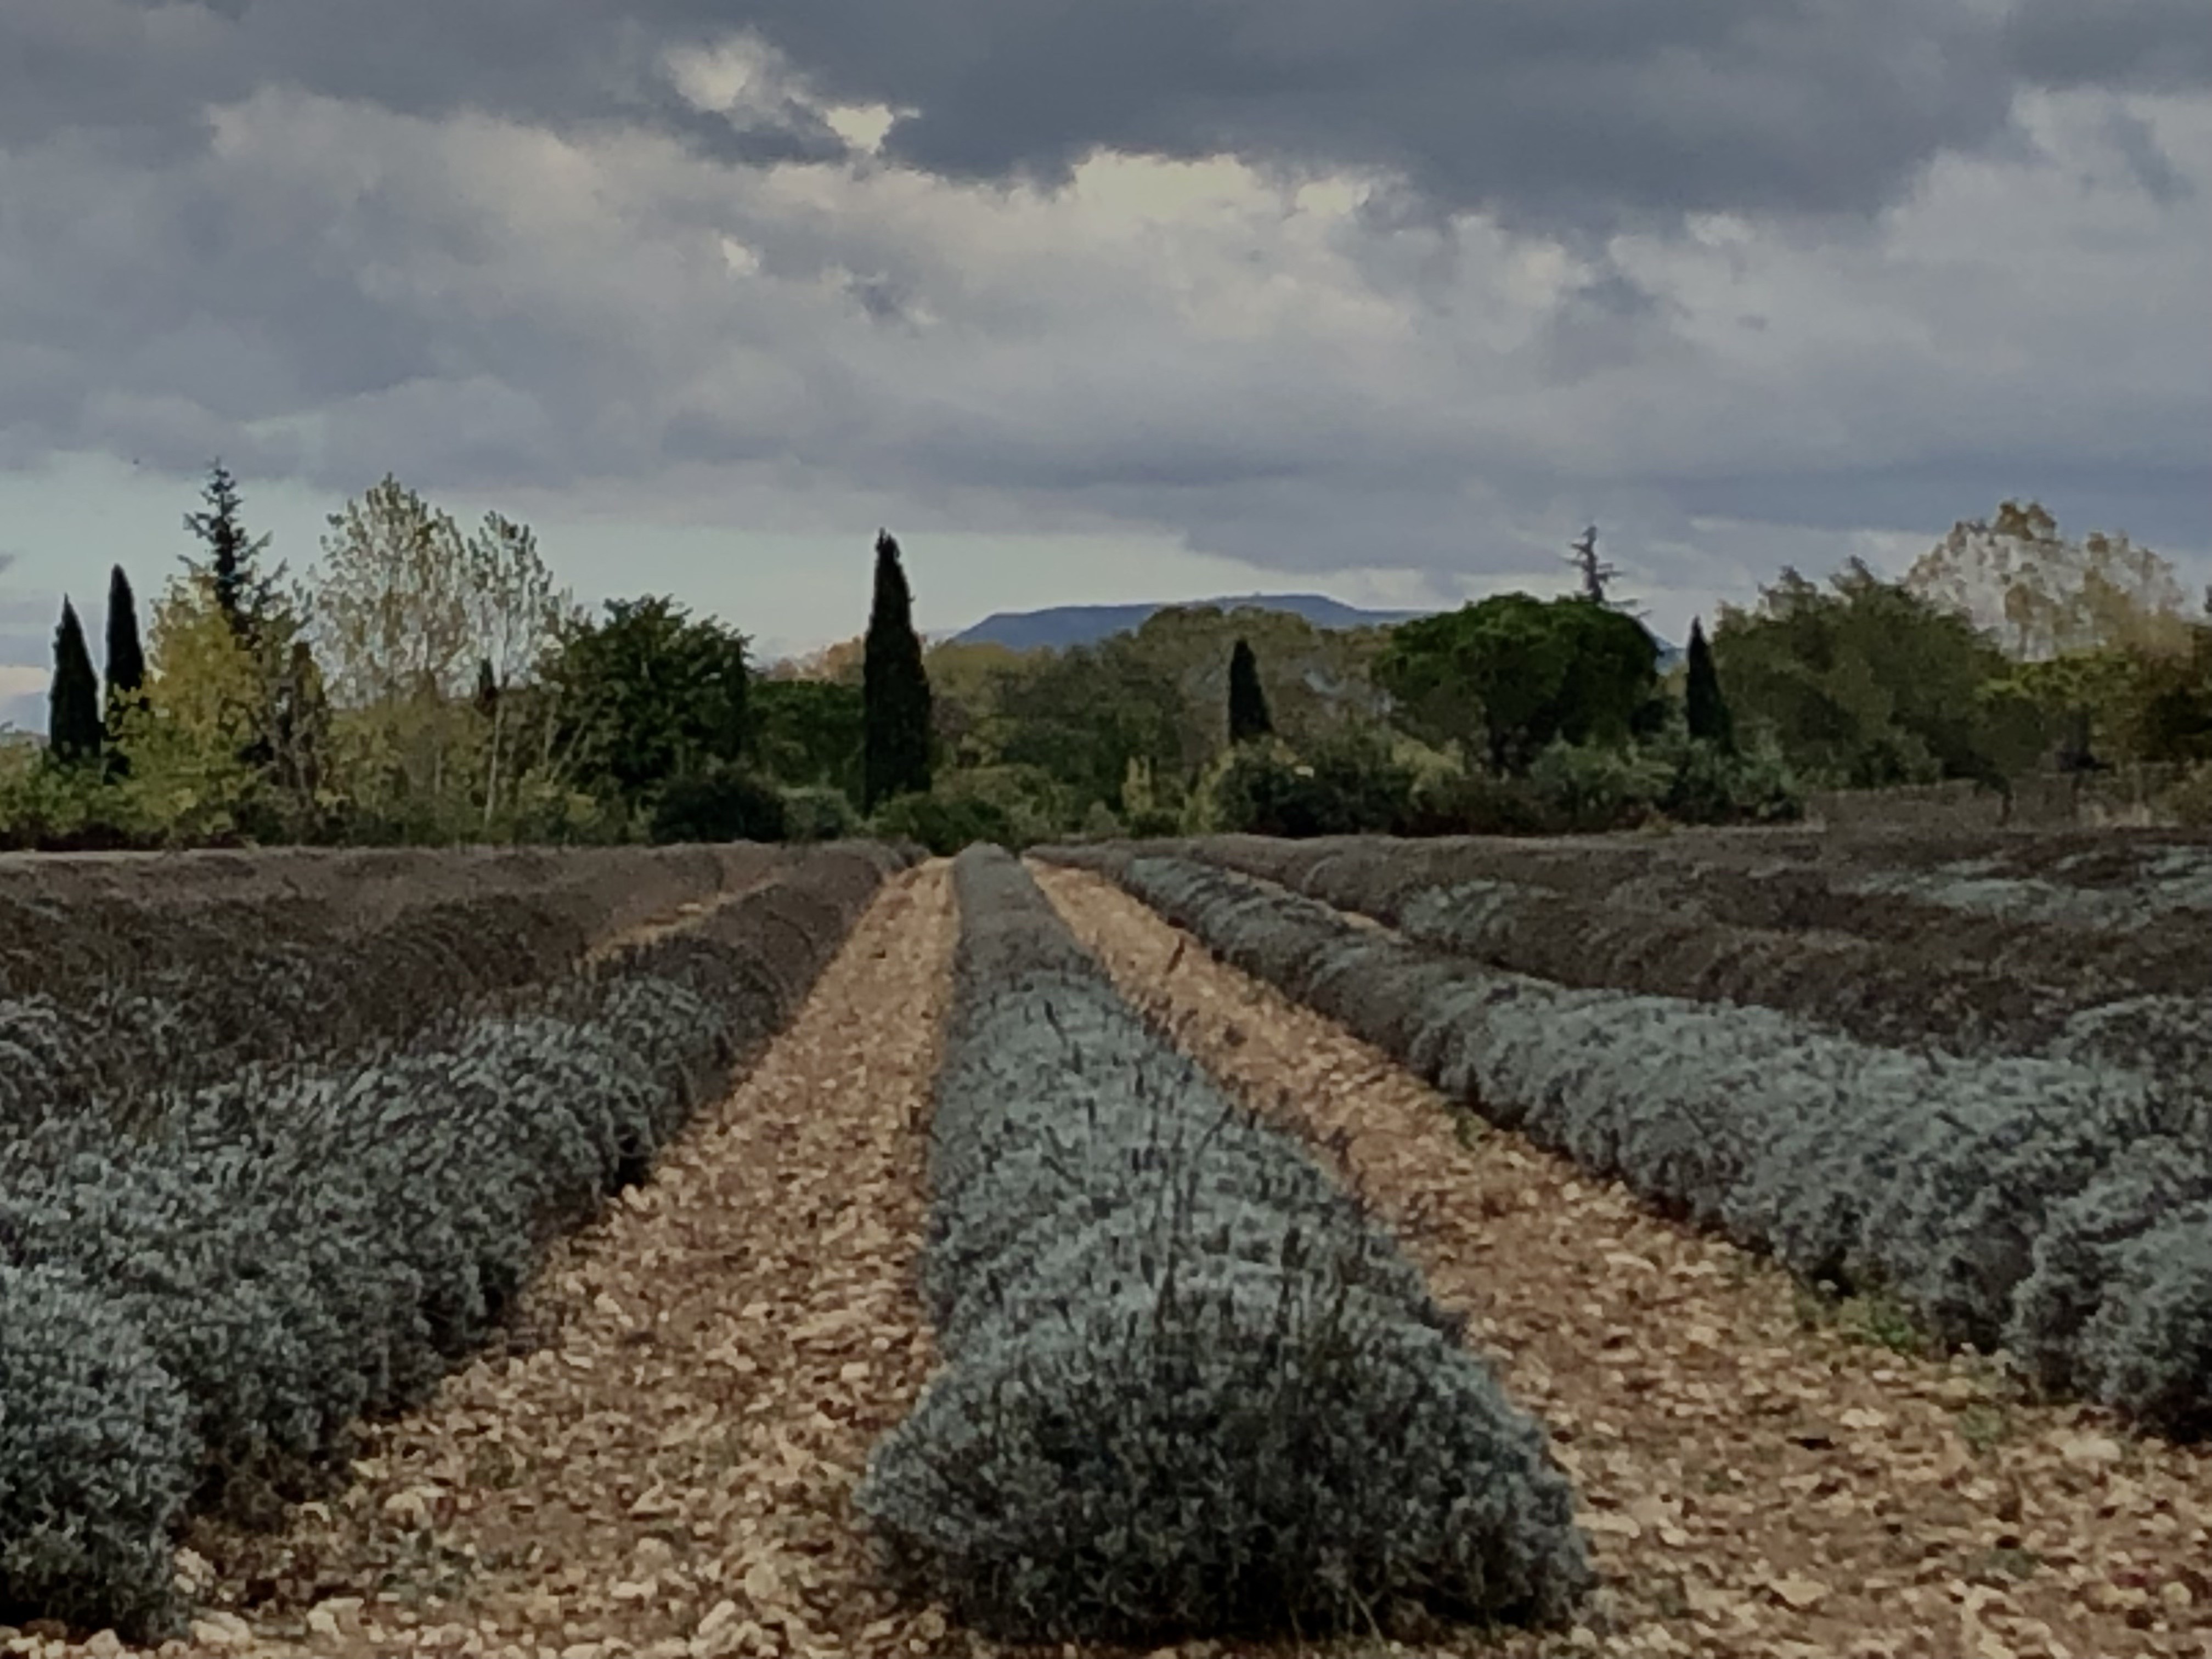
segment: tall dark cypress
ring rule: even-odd
[[[50,695],[49,753],[55,761],[70,764],[96,761],[102,751],[102,737],[98,679],[94,672],[82,626],[72,604],[65,599],[55,641],[55,664]]]
[[[1228,704],[1229,737],[1234,745],[1271,734],[1273,728],[1263,688],[1260,682],[1255,657],[1245,639],[1240,637],[1235,642],[1229,669]]]
[[[1686,654],[1686,714],[1688,732],[1692,738],[1708,740],[1726,750],[1733,747],[1732,720],[1721,689],[1712,650],[1702,630],[1701,619],[1693,619]]]
[[[899,545],[886,532],[878,531],[872,607],[863,647],[863,811],[872,813],[878,805],[902,793],[927,792],[931,783],[932,698],[923,664],[921,642],[912,626],[910,591],[900,562]]]
[[[145,662],[132,588],[123,568],[118,564],[112,570],[107,606],[103,732],[108,745],[107,763],[112,775],[125,775],[129,769],[127,756],[118,744],[125,712],[144,702]]]

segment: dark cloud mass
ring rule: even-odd
[[[1664,220],[1690,210],[1863,213],[1894,198],[1932,155],[1984,144],[2004,128],[2012,88],[1993,24],[1960,0],[1698,0],[1659,6],[1620,0],[1238,0],[1205,5],[1168,0],[1103,6],[1080,0],[973,0],[897,13],[867,0],[801,0],[758,11],[757,26],[835,94],[915,107],[891,129],[887,147],[914,164],[957,175],[1057,177],[1096,147],[1183,158],[1231,151],[1259,163],[1389,169],[1449,207],[1493,212],[1510,222],[1564,228]]]
[[[2204,547],[2206,345],[2181,325],[2200,271],[2212,40],[2203,0],[0,0],[0,468],[91,449],[187,476],[218,451],[245,473],[351,492],[388,469],[430,490],[620,485],[636,501],[684,464],[891,490],[988,519],[1092,514],[1291,571],[1376,562],[1462,570],[1474,514],[1543,550],[1601,512],[1683,526],[1696,514],[1836,529],[1936,524],[2061,484],[2114,525]],[[1103,204],[994,196],[975,185],[1062,185],[1099,151],[1174,161],[1236,156],[1272,185],[1351,177],[1364,196],[1300,216],[1237,183],[1218,210]],[[1932,179],[1980,167],[1947,224],[1896,229]],[[890,111],[879,154],[852,142],[851,105]],[[2027,134],[2037,103],[2071,97],[2080,118]]]
[[[1862,214],[1894,198],[1933,155],[1984,144],[2004,128],[2013,83],[2005,48],[2035,73],[2059,74],[2083,35],[2124,74],[2167,59],[2159,31],[2198,0],[2137,0],[2121,46],[2070,20],[2103,9],[2052,0],[2008,34],[1970,0],[759,0],[740,6],[661,0],[616,11],[590,0],[232,0],[220,6],[133,0],[11,0],[0,30],[0,135],[20,142],[81,125],[151,146],[190,134],[204,106],[281,83],[427,116],[465,108],[538,120],[631,119],[734,161],[835,155],[842,141],[797,103],[732,124],[671,97],[657,66],[660,52],[753,27],[825,96],[902,109],[886,148],[905,162],[957,177],[1057,180],[1096,149],[1182,158],[1225,153],[1286,168],[1367,167],[1401,175],[1440,204],[1563,228],[1663,220],[1692,210]]]
[[[2006,38],[2010,60],[2020,74],[2036,83],[2056,87],[2094,86],[2114,89],[2173,92],[2212,86],[2212,14],[2203,0],[2018,0],[2007,21]]]

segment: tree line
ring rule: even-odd
[[[15,743],[0,753],[0,845],[69,848],[290,843],[586,842],[841,836],[891,795],[928,788],[929,698],[896,540],[882,533],[865,687],[756,684],[746,635],[665,595],[609,600],[594,617],[555,580],[529,527],[494,512],[471,531],[390,476],[329,517],[318,561],[296,579],[247,528],[239,481],[217,460],[185,526],[194,544],[153,605],[142,640],[137,595],[119,566],[110,574],[105,672],[95,672],[81,616],[66,598],[56,634],[46,744]]]
[[[185,526],[197,545],[162,590],[143,637],[127,575],[111,573],[104,670],[95,672],[81,617],[66,600],[57,633],[47,744],[0,757],[0,842],[33,846],[155,846],[235,842],[695,840],[908,836],[945,850],[979,837],[1017,845],[1065,836],[1248,830],[1273,834],[1528,832],[1788,819],[1810,789],[1971,779],[1997,787],[2041,766],[2077,770],[2148,762],[2192,769],[2176,800],[2197,812],[2212,790],[2212,596],[2192,615],[2167,562],[2119,536],[2069,540],[2039,505],[2006,502],[1991,520],[1965,520],[1899,581],[1853,562],[1821,584],[1788,569],[1751,605],[1696,622],[1676,663],[1610,588],[1594,529],[1574,544],[1572,592],[1499,594],[1395,627],[1322,630],[1288,613],[1179,605],[1095,645],[1030,653],[919,639],[899,543],[879,531],[866,631],[805,661],[756,666],[745,635],[664,595],[611,600],[590,615],[554,579],[529,528],[495,513],[469,531],[389,476],[330,518],[318,562],[295,579],[246,528],[237,481],[217,462]]]

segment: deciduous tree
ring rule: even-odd
[[[573,624],[545,674],[556,702],[557,751],[569,781],[590,794],[633,811],[647,806],[669,781],[736,763],[744,752],[748,678],[745,637],[713,620],[695,620],[672,598],[608,601],[603,620]]]

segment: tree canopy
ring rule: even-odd
[[[747,721],[748,674],[745,637],[711,619],[696,619],[672,597],[607,601],[603,619],[571,625],[544,675],[557,712],[556,744],[569,779],[584,790],[640,808],[672,779],[705,770],[716,763],[736,763],[744,751]]]
[[[1509,592],[1399,626],[1376,662],[1376,679],[1396,700],[1400,718],[1413,732],[1438,744],[1456,743],[1482,756],[1496,773],[1522,773],[1553,741],[1612,743],[1626,739],[1656,684],[1657,643],[1637,619],[1580,597],[1546,599]]]

